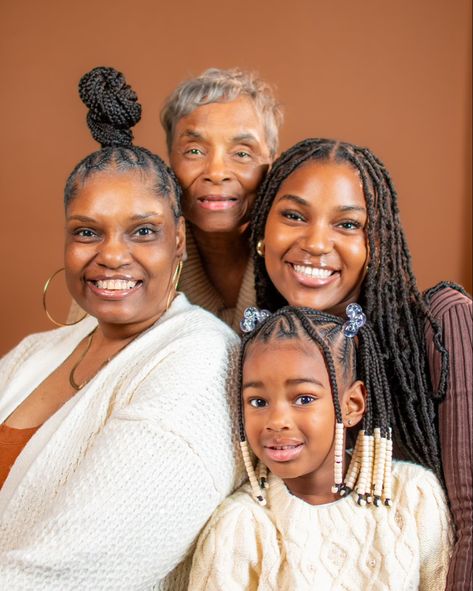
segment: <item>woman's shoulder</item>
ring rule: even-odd
[[[430,288],[424,292],[424,298],[433,316],[437,318],[440,318],[449,312],[453,308],[458,306],[467,308],[471,310],[472,306],[472,300],[468,293],[460,286],[451,282],[444,281]]]
[[[87,335],[97,324],[96,319],[89,316],[80,322],[73,325],[67,325],[63,327],[32,333],[26,336],[11,350],[7,353],[3,359],[13,356],[26,356],[30,353],[47,347],[52,344],[60,343],[76,338],[80,339]]]

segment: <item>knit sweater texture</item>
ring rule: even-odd
[[[290,494],[282,480],[270,474],[266,508],[261,506],[252,498],[249,484],[245,485],[218,508],[200,537],[194,556],[189,589],[193,591],[336,591],[439,591],[444,589],[452,543],[452,534],[448,510],[443,492],[434,475],[422,467],[405,462],[395,462],[393,468],[393,507],[359,507],[352,496],[325,505],[313,506]]]
[[[233,416],[237,416],[235,386],[238,337],[222,322],[198,307],[190,305],[184,295],[179,295],[159,322],[125,348],[82,389],[41,426],[18,457],[0,492],[0,590],[16,591],[169,589],[180,590],[187,588],[189,560],[185,562],[202,527],[218,504],[242,482],[243,470],[234,436]],[[76,325],[28,337],[0,361],[0,423],[58,366],[97,323],[90,317]]]

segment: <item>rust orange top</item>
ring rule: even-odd
[[[2,424],[0,427],[0,488],[2,487],[16,459],[30,439],[39,428],[40,426],[30,428],[20,429],[15,428]]]

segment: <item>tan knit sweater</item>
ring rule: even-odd
[[[226,308],[222,298],[210,282],[205,270],[194,238],[189,228],[187,228],[186,237],[187,258],[184,264],[179,285],[179,290],[185,293],[189,301],[194,304],[200,306],[216,315],[237,332],[241,331],[239,324],[246,307],[255,305],[256,297],[254,282],[254,275],[253,262],[251,257],[245,271],[236,306],[235,308]]]
[[[268,506],[262,507],[253,500],[249,486],[245,485],[219,507],[201,535],[194,555],[189,590],[194,591],[309,591],[366,591],[370,590],[397,591],[406,590],[439,591],[444,589],[452,543],[450,519],[443,492],[434,475],[422,467],[405,462],[396,462],[393,471],[393,508],[358,507],[352,496],[330,504],[313,506],[290,494],[282,481],[273,475],[269,477]]]

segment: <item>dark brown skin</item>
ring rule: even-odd
[[[210,282],[221,295],[227,307],[235,307],[245,270],[249,259],[248,232],[249,221],[257,190],[271,162],[263,123],[251,100],[245,96],[232,101],[224,103],[213,103],[199,107],[177,122],[170,155],[170,162],[184,190],[183,214],[190,226]]]
[[[172,275],[185,249],[185,239],[183,217],[176,223],[169,202],[154,193],[151,182],[140,173],[132,172],[115,173],[101,172],[90,177],[67,207],[66,218],[65,270],[68,287],[73,297],[85,311],[98,319],[98,326],[93,336],[90,347],[74,373],[74,380],[79,384],[90,380],[109,359],[158,320],[166,308],[169,296],[173,292]],[[87,338],[82,341],[65,361],[38,386],[15,410],[5,422],[9,427],[24,428],[40,426],[77,392],[69,383],[70,370],[81,358],[88,344]],[[95,282],[113,280],[133,282],[135,287],[123,289],[100,289]]]
[[[325,363],[319,348],[314,343],[292,340],[286,341],[280,340],[267,343],[255,342],[248,349],[243,368],[243,386],[242,391],[245,429],[250,447],[271,472],[283,479],[289,490],[296,496],[313,505],[323,504],[337,500],[338,496],[330,491],[333,482],[335,415],[330,382]],[[355,381],[349,384],[341,384],[340,403],[344,425],[356,425],[362,418],[365,407],[365,389],[362,382]],[[275,447],[287,447],[287,451],[275,451]],[[287,458],[274,456],[288,453]]]
[[[343,163],[309,161],[298,168],[282,183],[271,207],[265,229],[265,265],[272,282],[290,305],[310,307],[344,316],[346,305],[357,300],[366,269],[368,254],[365,230],[367,219],[366,205],[360,177],[354,169]],[[307,275],[308,268],[319,275]],[[305,274],[300,267],[306,268]]]

